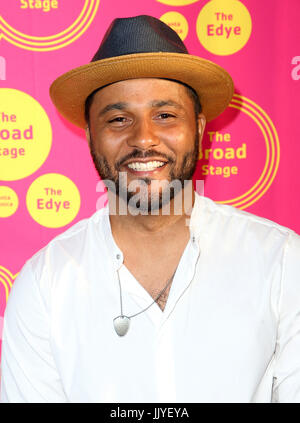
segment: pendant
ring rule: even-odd
[[[114,326],[116,333],[120,336],[125,336],[128,331],[130,324],[130,318],[129,318],[125,316],[118,316],[113,320]]]

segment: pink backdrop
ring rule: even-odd
[[[159,18],[167,12],[178,12],[181,16],[171,15],[168,22],[182,37],[188,29],[185,41],[190,53],[212,60],[227,69],[235,81],[235,96],[229,108],[217,119],[208,125],[203,148],[203,158],[199,161],[195,179],[205,179],[204,194],[217,201],[233,205],[291,228],[300,233],[299,163],[300,149],[299,111],[300,77],[299,23],[300,5],[298,0],[283,1],[279,0],[230,0],[231,13],[221,8],[219,0],[138,0],[125,1],[117,0],[59,0],[50,2],[10,0],[2,3],[0,22],[0,235],[0,340],[4,312],[9,289],[25,261],[57,235],[78,221],[91,215],[96,209],[96,204],[102,204],[97,175],[92,164],[83,131],[72,126],[57,113],[49,97],[49,85],[56,77],[73,68],[89,62],[112,19],[143,14],[149,14]],[[50,212],[45,207],[41,216],[34,213],[37,206],[36,197],[30,197],[26,205],[29,188],[40,176],[54,173],[65,176],[78,188],[81,200],[78,213],[75,206],[72,214],[64,216],[60,209],[54,217],[49,216],[49,225],[43,223]],[[37,101],[46,112],[52,128],[52,143],[41,164],[39,148],[43,149],[49,140],[40,127],[40,116],[23,101],[15,99],[15,92],[7,88],[29,95]],[[32,148],[25,153],[31,162],[37,162],[36,168],[21,177],[18,173],[22,165],[22,157],[17,160],[7,155],[4,149],[31,144]],[[33,132],[31,140],[6,139],[10,129],[28,129],[31,124]],[[217,13],[223,13],[223,18],[216,22],[216,15],[205,20],[198,18],[208,4]],[[215,52],[218,43],[234,50],[224,54]],[[12,213],[14,200],[9,194],[11,187],[18,199],[18,208]],[[208,47],[199,35],[200,23],[210,43]],[[221,24],[232,29],[231,35],[221,34]],[[7,114],[16,116],[16,122],[7,122]],[[67,199],[74,194],[66,188],[63,193]],[[248,31],[248,40],[241,46],[241,38]],[[239,13],[242,5],[245,16]],[[52,183],[56,190],[61,185]],[[53,6],[46,11],[48,4]],[[43,4],[45,10],[39,8]]]

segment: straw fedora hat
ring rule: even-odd
[[[114,20],[108,29],[98,50],[90,63],[74,69],[57,78],[50,87],[50,95],[54,104],[63,117],[78,126],[84,128],[86,124],[84,113],[86,99],[94,91],[99,88],[118,81],[140,78],[164,78],[182,82],[193,88],[199,96],[202,110],[208,122],[218,116],[228,105],[232,97],[234,89],[233,82],[229,74],[222,68],[213,62],[189,54],[184,44],[175,31],[158,19],[150,16],[143,15],[130,18],[119,18]]]

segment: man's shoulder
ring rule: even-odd
[[[199,213],[201,213],[201,204],[207,217],[217,225],[221,226],[229,225],[237,230],[235,231],[242,230],[249,233],[254,232],[265,234],[270,233],[276,234],[278,236],[286,238],[292,235],[300,240],[300,236],[293,230],[272,220],[254,214],[237,208],[230,205],[218,203],[215,201],[207,197],[201,196],[200,202]]]
[[[79,221],[63,232],[54,238],[45,246],[35,253],[29,260],[32,265],[37,265],[39,261],[44,261],[46,257],[56,257],[58,261],[60,257],[66,257],[67,255],[80,257],[81,251],[89,244],[96,244],[101,248],[101,240],[103,237],[102,224],[103,226],[103,220],[107,214],[107,208],[102,208],[89,217]]]
[[[74,241],[77,237],[81,237],[83,233],[84,233],[91,228],[101,227],[102,219],[106,216],[108,211],[106,207],[98,210],[89,217],[81,220],[77,222],[65,231],[60,234],[51,240],[48,245],[52,245],[53,244],[70,240]]]

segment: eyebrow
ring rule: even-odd
[[[129,104],[125,102],[117,102],[119,103],[114,103],[106,105],[99,113],[98,116],[100,117],[112,110],[123,110],[127,108],[129,108]],[[167,106],[172,106],[176,108],[182,109],[182,107],[179,103],[175,102],[172,100],[155,100],[149,103],[150,108],[151,107],[156,108]]]
[[[99,113],[98,115],[99,117],[102,116],[108,112],[112,110],[123,110],[127,108],[128,107],[128,103],[123,102],[119,102],[117,103],[109,104],[102,109]]]
[[[156,108],[167,106],[172,106],[176,108],[182,109],[182,107],[179,103],[175,102],[172,100],[155,100],[150,103],[151,107],[158,107]]]

